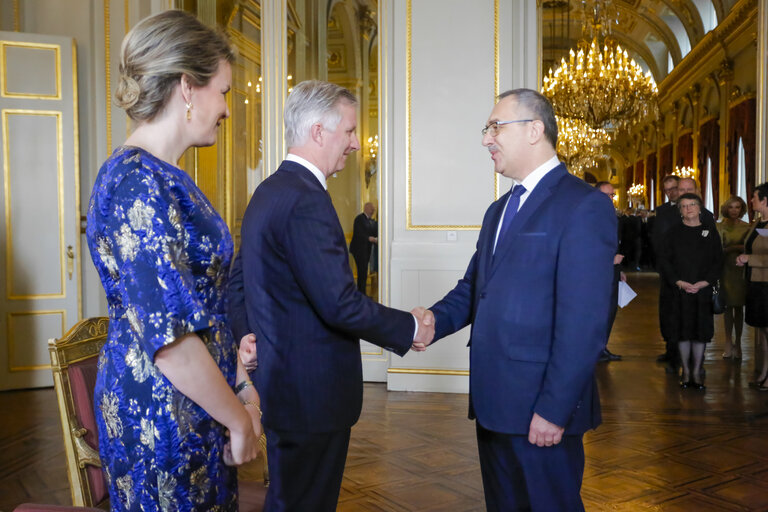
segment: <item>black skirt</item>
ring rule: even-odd
[[[748,282],[746,299],[745,318],[746,323],[753,327],[768,327],[768,282]]]

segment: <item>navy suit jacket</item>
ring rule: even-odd
[[[276,172],[257,187],[246,210],[242,225],[242,246],[234,265],[230,286],[230,306],[236,338],[251,332],[257,336],[258,366],[252,375],[261,399],[264,425],[270,429],[300,432],[328,432],[351,427],[359,419],[362,403],[362,369],[359,337],[404,356],[412,344],[415,324],[412,314],[382,306],[357,291],[350,268],[344,234],[329,195],[310,171],[296,162],[284,161]]]
[[[617,222],[612,203],[606,195],[568,173],[561,163],[542,178],[521,207],[493,254],[493,245],[499,220],[506,204],[509,192],[492,204],[485,214],[476,249],[464,276],[453,290],[431,308],[436,317],[436,340],[471,324],[470,345],[470,417],[475,417],[484,428],[501,433],[527,435],[534,411],[549,421],[565,428],[565,434],[580,434],[600,424],[600,409],[593,369],[606,342],[613,272],[613,260],[617,244]]]

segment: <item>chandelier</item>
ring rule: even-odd
[[[657,115],[656,99],[658,91],[656,84],[650,73],[644,74],[642,68],[610,36],[609,12],[616,12],[611,0],[582,0],[585,21],[583,25],[584,37],[578,43],[578,50],[570,49],[569,60],[562,58],[559,68],[549,70],[541,92],[552,101],[556,114],[561,117],[581,119],[594,129],[620,128],[649,115]],[[605,41],[601,48],[600,39]]]
[[[675,169],[672,174],[681,178],[691,178],[695,177],[696,172],[691,166],[677,167]]]
[[[586,169],[597,167],[599,160],[607,158],[603,148],[611,143],[611,135],[602,128],[595,129],[579,119],[567,118],[557,116],[558,136],[557,151],[566,164],[570,172],[582,178]]]
[[[638,197],[643,197],[645,194],[645,186],[641,184],[637,184],[635,183],[629,188],[628,193],[631,197],[640,198]]]

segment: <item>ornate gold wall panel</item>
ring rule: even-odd
[[[104,40],[104,58],[105,66],[104,70],[105,84],[105,99],[106,129],[106,155],[110,155],[113,149],[112,144],[112,116],[111,71],[111,43],[110,20],[110,0],[103,0]]]
[[[469,376],[469,370],[434,369],[432,368],[389,368],[387,373],[396,374],[409,374],[432,375],[462,376]]]
[[[0,95],[4,97],[55,100],[61,100],[61,65],[60,46],[53,44],[35,43],[8,41],[0,41],[0,81],[3,85],[0,89]],[[25,75],[22,80],[27,88],[33,83],[43,89],[34,91],[26,90],[13,90],[13,75],[8,73],[9,65],[9,60],[24,61]],[[30,76],[35,76],[36,80],[30,80]]]
[[[412,68],[413,56],[412,5],[413,0],[406,0],[406,104],[406,153],[407,157],[406,168],[406,229],[411,230],[479,230],[481,225],[465,225],[451,224],[447,225],[429,224],[415,224],[413,220],[413,203],[412,126],[412,82],[413,72]],[[493,67],[494,71],[493,82],[493,98],[499,94],[499,0],[493,0]],[[450,124],[451,117],[450,112],[450,105],[446,105],[446,109],[435,114],[446,118],[440,122]],[[499,198],[500,179],[499,175],[494,174],[494,200]],[[433,137],[439,137],[439,133],[435,133]],[[477,78],[482,81],[482,77]]]
[[[46,111],[3,109],[2,114],[4,174],[6,239],[6,295],[8,299],[24,299],[65,298],[64,207],[62,115],[60,111]],[[24,274],[15,267],[13,221],[12,217],[14,198],[11,173],[28,174],[46,167],[34,166],[29,162],[46,163],[41,161],[45,148],[54,149],[52,142],[41,137],[40,144],[35,147],[41,151],[31,152],[29,145],[20,140],[13,141],[12,116],[19,118],[26,117],[28,121],[37,118],[52,117],[55,124],[55,165],[56,187],[55,197],[50,197],[47,203],[57,202],[55,210],[58,218],[54,221],[58,224],[58,247],[55,253],[58,266],[59,277],[50,281],[58,285],[58,290],[42,293],[26,293],[16,287],[16,278]],[[23,203],[17,208],[26,207],[31,209],[20,216],[22,222],[34,221],[27,229],[34,233],[34,222],[41,220],[34,215],[42,210],[35,202]],[[22,159],[18,166],[13,163],[17,161],[15,155],[19,155]],[[41,126],[39,133],[44,136],[46,126]],[[39,270],[46,265],[32,265]],[[38,189],[36,193],[42,194],[44,190]],[[40,197],[41,201],[45,201],[46,197]]]
[[[9,372],[18,372],[34,370],[50,370],[50,364],[16,364],[17,357],[24,357],[23,350],[30,347],[44,347],[39,355],[41,360],[48,360],[48,355],[44,345],[39,344],[39,340],[55,337],[60,337],[66,330],[66,310],[40,310],[38,311],[18,311],[7,314],[7,361]],[[53,332],[37,333],[35,328],[41,326],[39,321],[17,326],[16,322],[23,324],[25,319],[31,317],[41,317],[48,315],[58,315],[60,319],[49,319],[47,327]],[[23,333],[26,338],[22,339],[18,333]],[[55,323],[56,329],[52,329]]]

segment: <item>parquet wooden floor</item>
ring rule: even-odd
[[[707,348],[706,393],[679,389],[676,376],[667,375],[654,358],[663,348],[657,329],[656,274],[629,274],[630,283],[640,295],[618,315],[609,348],[625,357],[623,361],[599,365],[597,370],[603,407],[604,425],[585,436],[586,470],[582,494],[588,511],[768,511],[768,393],[762,394],[746,386],[753,376],[751,331],[744,337],[744,362],[736,364],[722,360],[722,317],[716,319],[716,339]],[[485,510],[472,421],[466,419],[467,400],[466,395],[388,392],[382,384],[365,384],[365,406],[360,422],[354,427],[338,509],[343,512],[451,511],[464,512]],[[0,393],[0,511],[8,512],[23,501],[68,504],[69,496],[55,400],[52,389]]]

